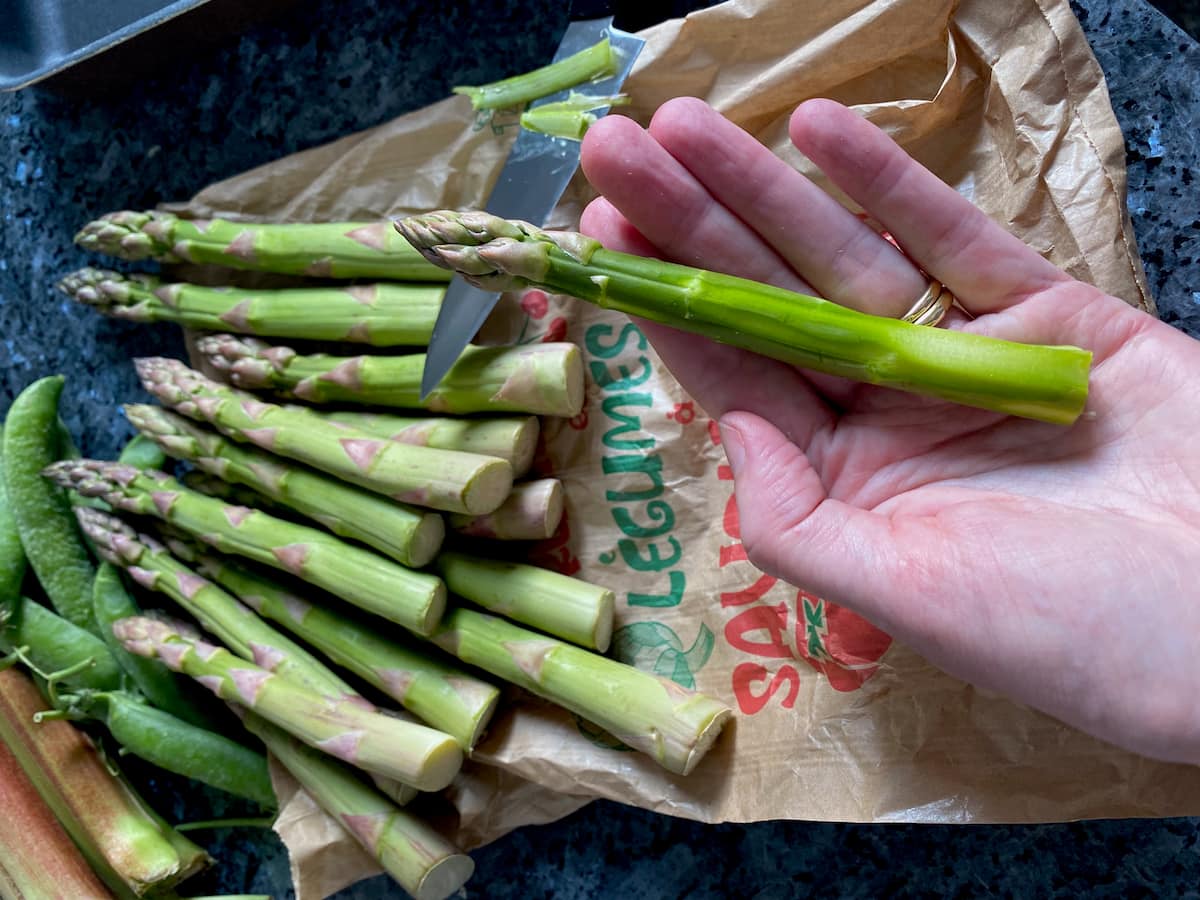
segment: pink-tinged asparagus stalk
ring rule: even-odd
[[[420,383],[425,354],[398,356],[372,354],[348,357],[325,354],[300,354],[287,346],[273,346],[257,339],[229,334],[204,335],[195,347],[208,365],[237,387],[253,390],[266,390],[314,404],[352,404],[407,409],[426,409],[440,413],[522,413],[569,417],[579,414],[584,396],[583,364],[579,347],[566,341],[506,347],[467,347],[432,392],[422,398]]]
[[[688,775],[707,753],[733,712],[720,701],[611,659],[512,624],[500,618],[458,606],[448,611],[432,640],[461,660],[563,707],[597,725],[631,747],[644,752],[670,772]]]
[[[98,497],[115,509],[164,520],[223,552],[241,555],[290,573],[319,586],[352,603],[423,635],[429,634],[445,608],[445,587],[436,576],[408,569],[370,551],[345,543],[323,531],[279,519],[246,507],[234,506],[188,489],[162,472],[143,472],[127,465],[91,460],[64,460],[43,470],[46,477],[87,497]]]
[[[192,562],[198,570],[226,588],[265,618],[279,624],[341,666],[349,670],[395,700],[427,724],[454,737],[466,752],[473,748],[489,722],[499,700],[499,689],[459,668],[435,658],[442,655],[434,647],[419,648],[392,638],[349,610],[333,608],[287,588],[262,573],[188,543],[170,539],[171,550]]]
[[[186,220],[162,211],[117,211],[86,224],[74,238],[79,247],[133,261],[151,259],[166,263],[186,262],[217,265],[237,269],[331,278],[374,278],[392,281],[448,281],[449,275],[426,262],[395,236],[388,222],[323,223],[262,223],[207,219]]]
[[[274,674],[206,641],[185,637],[168,622],[144,617],[131,617],[114,624],[114,632],[130,652],[161,660],[169,667],[196,679],[224,700],[250,709],[310,746],[364,770],[398,780],[422,790],[437,791],[447,786],[461,767],[463,755],[456,741],[442,732],[367,709],[354,700],[334,701],[317,693],[303,683]]]
[[[447,517],[447,524],[451,529],[465,536],[501,540],[543,540],[553,536],[560,524],[564,511],[563,484],[556,478],[547,478],[515,484],[507,500],[492,513],[476,516],[452,514]]]
[[[103,900],[114,897],[93,871],[89,863],[43,800],[6,744],[0,741],[0,836],[0,897],[22,900],[26,898],[58,898],[62,900],[85,898]]]
[[[10,750],[31,782],[107,886],[119,896],[142,895],[169,890],[209,862],[203,851],[174,831],[169,835],[136,794],[100,755],[83,733],[64,720],[35,723],[34,716],[47,707],[33,680],[13,667],[0,672],[0,740]],[[188,847],[195,851],[183,859],[179,848]]]
[[[361,781],[351,769],[307,747],[285,731],[253,714],[246,717],[246,726],[260,737],[281,765],[291,773],[323,810],[345,828],[408,893],[418,900],[444,900],[459,891],[474,872],[474,862],[422,820],[402,809]]]
[[[532,464],[540,431],[540,420],[533,415],[463,418],[443,416],[412,417],[376,412],[344,410],[318,411],[323,418],[394,441],[497,457],[509,460],[516,478],[527,473]]]
[[[223,480],[245,486],[269,499],[317,522],[339,536],[358,540],[412,569],[427,565],[441,546],[445,532],[443,517],[430,509],[411,506],[294,463],[249,445],[239,444],[176,413],[155,406],[136,404],[123,407],[128,419],[140,433],[152,439],[171,456],[192,462],[200,469]],[[271,513],[265,504],[252,502],[244,504]]]
[[[208,379],[174,359],[138,359],[135,364],[144,387],[165,405],[190,418],[208,422],[236,441],[252,443],[271,453],[304,463],[338,478],[404,502],[454,512],[481,514],[497,508],[511,491],[512,467],[507,461],[482,455],[414,446],[381,439],[374,435],[331,423],[299,407],[282,407]]]

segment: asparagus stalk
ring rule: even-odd
[[[113,898],[112,894],[99,879],[84,856],[38,793],[13,754],[4,743],[0,741],[0,808],[5,812],[0,817],[0,898]]]
[[[499,700],[499,691],[492,685],[460,669],[435,659],[429,650],[417,650],[380,632],[379,628],[345,610],[310,601],[255,570],[196,547],[171,540],[171,550],[191,560],[200,572],[227,589],[265,618],[279,624],[335,662],[385,693],[427,724],[454,737],[466,752],[472,749],[487,726]]]
[[[565,100],[545,103],[534,106],[522,113],[520,120],[521,127],[534,132],[581,142],[588,127],[596,122],[597,116],[591,111],[630,103],[628,95],[594,96],[572,91]]]
[[[366,709],[354,700],[331,701],[300,682],[270,672],[205,641],[182,636],[170,623],[145,617],[134,617],[117,622],[113,630],[131,652],[161,659],[171,668],[195,678],[224,700],[247,707],[312,747],[365,770],[399,780],[423,790],[436,791],[446,787],[462,765],[463,753],[455,741],[439,731]]]
[[[302,355],[285,346],[271,346],[252,338],[217,333],[196,341],[196,350],[206,363],[237,387],[254,390],[265,389],[316,404],[346,403],[410,409],[425,409],[450,414],[515,412],[568,417],[578,414],[583,402],[583,370],[578,346],[567,342],[534,344],[512,347],[467,347],[439,384],[422,400],[420,382],[426,354],[399,356],[368,355],[345,357],[320,353]]]
[[[74,238],[77,246],[132,261],[150,259],[165,263],[191,262],[247,270],[331,278],[375,278],[394,281],[448,281],[448,274],[429,264],[393,235],[387,222],[339,223],[245,223],[219,219],[187,220],[162,211],[116,211],[86,224]]]
[[[267,624],[238,599],[176,560],[163,545],[148,535],[140,534],[116,516],[82,507],[76,513],[84,532],[94,543],[99,554],[108,562],[126,569],[134,580],[145,588],[168,596],[234,653],[270,671],[303,683],[331,700],[354,699],[371,707],[354,689],[305,649]]]
[[[197,871],[208,859],[201,853],[187,854],[192,863],[185,865],[176,846],[197,848],[175,831],[170,838],[129,786],[113,772],[111,761],[103,760],[83,733],[66,721],[34,722],[34,716],[46,706],[37,688],[29,677],[13,668],[0,672],[0,742],[10,749],[37,790],[108,887],[121,897],[167,890]]]
[[[282,520],[249,508],[228,505],[221,501],[189,490],[162,472],[143,472],[123,464],[88,460],[64,460],[45,469],[45,475],[62,486],[68,486],[85,496],[102,498],[113,508],[166,521],[222,551],[245,556],[275,568],[284,569],[353,603],[420,634],[429,634],[444,609],[446,591],[436,576],[407,569],[378,555],[339,540],[321,531]]]
[[[560,524],[564,512],[563,485],[557,478],[547,478],[515,484],[507,500],[491,513],[478,516],[451,514],[446,521],[451,529],[466,536],[502,540],[543,540],[553,536]]]
[[[685,775],[690,773],[707,752],[731,715],[731,710],[715,699],[688,690],[667,679],[654,676],[608,658],[508,623],[502,619],[459,606],[448,611],[433,637],[434,642],[469,665],[473,665],[559,705],[601,727],[626,744],[645,753],[669,771]]]
[[[343,426],[336,426],[303,409],[273,405],[204,377],[174,359],[139,359],[135,363],[144,386],[164,404],[189,417],[211,423],[233,439],[309,465],[324,472],[399,501],[454,512],[485,513],[498,507],[511,490],[512,468],[506,461],[491,457],[395,443]]]
[[[588,81],[613,75],[617,71],[618,60],[609,38],[605,37],[595,44],[561,60],[522,74],[481,86],[454,86],[452,92],[470,97],[474,109],[492,109],[516,106],[547,96]]]
[[[1091,352],[1075,347],[1028,345],[865,314],[830,302],[743,279],[604,249],[598,242],[576,233],[553,233],[485,213],[437,212],[401,220],[396,226],[429,260],[460,272],[474,283],[498,290],[534,285],[633,315],[661,322],[809,369],[1000,412],[1062,424],[1072,423],[1082,411],[1087,397]]]
[[[429,417],[409,417],[382,413],[351,410],[331,410],[318,413],[325,419],[398,442],[480,454],[509,460],[516,478],[527,473],[532,464],[540,431],[539,419],[533,415],[479,418]]]
[[[88,267],[63,278],[57,287],[74,299],[112,317],[139,322],[170,322],[202,331],[227,331],[264,337],[353,342],[375,346],[428,345],[445,290],[443,284],[389,283],[273,289],[250,289],[235,287],[208,287],[181,282],[168,283],[153,275],[124,273]]]
[[[192,462],[202,470],[229,482],[240,484],[323,525],[335,534],[363,542],[406,566],[418,569],[430,562],[440,547],[445,534],[444,519],[433,511],[410,506],[279,458],[252,446],[239,445],[172,412],[150,405],[125,405],[126,416],[139,432],[155,440],[170,456]]]
[[[458,552],[445,552],[438,557],[436,565],[450,591],[490,611],[576,644],[603,652],[607,650],[612,635],[615,597],[610,589],[532,565],[501,560],[486,559]]]
[[[251,714],[246,717],[247,727],[260,737],[274,756],[310,794],[316,803],[347,830],[409,894],[418,900],[443,900],[459,891],[473,873],[474,862],[421,820],[399,808],[361,781],[352,770],[321,754],[314,752],[285,731],[274,726],[263,717]]]

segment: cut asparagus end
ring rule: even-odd
[[[605,37],[595,44],[561,60],[528,72],[481,86],[454,86],[452,93],[468,96],[475,110],[503,108],[520,105],[594,79],[611,76],[617,71],[618,55],[612,46],[609,38]]]
[[[511,492],[513,483],[512,466],[506,461],[498,458],[480,465],[464,489],[462,497],[463,505],[467,513],[475,515],[485,514],[493,511],[501,505]]]
[[[516,484],[505,502],[490,514],[475,516],[456,514],[449,516],[448,524],[452,529],[465,536],[501,540],[543,540],[555,535],[564,514],[564,493],[561,481],[554,477]]]
[[[417,884],[415,895],[416,900],[444,900],[458,892],[473,875],[475,867],[474,861],[468,856],[460,853],[444,857],[430,866]]]

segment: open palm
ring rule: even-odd
[[[855,610],[953,674],[1017,698],[1105,739],[1142,753],[1176,761],[1200,762],[1200,507],[1200,456],[1190,450],[1200,419],[1187,390],[1200,379],[1200,344],[1149,316],[1068,276],[1005,232],[852,111],[829,101],[809,101],[791,121],[792,140],[837,186],[879,221],[922,269],[954,291],[961,304],[942,325],[1020,341],[1083,346],[1095,353],[1088,406],[1080,421],[1066,429],[821,376],[648,322],[641,324],[678,380],[720,425],[734,474],[744,544],[751,560],[764,570]],[[876,314],[901,316],[927,285],[927,276],[871,228],[704,103],[684,98],[663,105],[646,131],[629,120],[610,116],[592,128],[584,144],[584,171],[601,196],[584,213],[582,229],[612,248],[662,257],[793,288]]]

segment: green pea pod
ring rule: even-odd
[[[93,660],[92,664],[64,679],[64,683],[74,688],[105,691],[119,689],[122,685],[122,671],[102,640],[28,598],[19,597],[15,614],[0,634],[0,648],[7,654],[18,648],[26,648],[25,656],[39,672],[47,675],[73,668],[89,659]]]
[[[111,625],[119,619],[142,614],[139,607],[124,585],[117,567],[106,562],[99,565],[93,587],[93,606],[101,637],[114,658],[133,684],[152,705],[195,726],[215,730],[221,727],[190,695],[180,678],[159,661],[129,653],[113,634]]]
[[[157,443],[144,435],[139,433],[129,440],[120,453],[118,461],[131,465],[142,470],[152,469],[159,470],[165,468],[167,456]]]
[[[26,560],[15,521],[8,505],[2,476],[0,478],[0,630],[15,615],[26,568]],[[3,441],[3,431],[0,425],[0,447]]]
[[[41,476],[41,471],[57,458],[57,409],[64,383],[63,375],[44,378],[27,387],[13,402],[5,424],[3,450],[4,477],[8,500],[26,557],[54,608],[70,622],[95,634],[98,630],[92,612],[92,585],[95,569],[79,531],[66,493]]]
[[[216,788],[253,801],[266,809],[276,809],[277,803],[270,779],[265,755],[250,749],[227,737],[190,724],[150,705],[133,695],[122,691],[80,694],[75,700],[79,711],[104,722],[113,737],[125,751],[167,771],[202,782]]]

